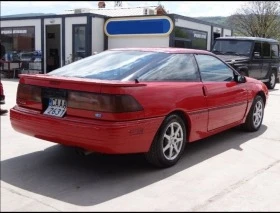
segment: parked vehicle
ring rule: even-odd
[[[193,142],[241,124],[247,131],[257,131],[261,126],[268,94],[268,89],[261,81],[240,75],[237,71],[210,52],[201,50],[170,48],[129,48],[109,50],[77,61],[46,74],[28,75],[21,75],[17,92],[16,105],[10,111],[11,126],[17,131],[38,138],[70,146],[78,147],[92,151],[111,154],[144,153],[148,161],[159,167],[168,167],[173,165],[182,157],[186,142]]]
[[[277,40],[264,38],[252,37],[221,37],[216,39],[212,49],[212,52],[219,56],[222,59],[233,67],[242,75],[247,76],[258,79],[265,83],[269,89],[273,89],[277,81],[278,75],[278,67],[280,66],[279,49],[279,43]]]

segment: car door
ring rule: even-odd
[[[249,64],[248,76],[256,79],[260,79],[261,77],[263,61],[262,56],[262,46],[261,42],[255,42],[253,51],[252,55],[252,59],[250,63]]]
[[[234,123],[240,121],[244,118],[247,105],[247,89],[245,83],[237,83],[234,78],[233,70],[227,65],[222,61],[215,57],[211,55],[204,55],[196,54],[196,58],[201,76],[205,91],[206,98],[209,111],[208,124],[208,132]]]
[[[269,78],[268,74],[270,70],[271,62],[272,64],[271,55],[271,48],[270,43],[266,42],[263,42],[262,45],[262,52],[263,60],[262,71],[260,77],[260,79],[265,79],[267,77]]]

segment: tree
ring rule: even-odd
[[[279,1],[252,1],[244,4],[242,8],[239,8],[235,14],[229,17],[229,21],[238,35],[257,37],[271,38],[280,39],[280,5]]]

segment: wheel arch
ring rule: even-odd
[[[275,72],[277,77],[277,71],[278,71],[276,66],[272,66],[274,67],[271,67],[271,72]]]
[[[191,130],[191,122],[190,118],[187,113],[186,113],[182,110],[178,109],[176,110],[175,110],[171,112],[167,115],[165,116],[167,117],[173,114],[175,114],[179,116],[184,122],[186,129],[187,138],[186,136],[186,142],[189,142],[189,138]]]
[[[259,91],[256,95],[257,97],[259,95],[263,100],[265,106],[266,104],[266,97],[264,92],[263,91]]]

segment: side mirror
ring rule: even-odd
[[[260,56],[260,52],[254,52],[254,57],[259,58]]]
[[[239,83],[245,83],[246,81],[246,80],[245,76],[241,75],[238,75],[236,79],[238,80],[236,80],[238,84]]]
[[[237,73],[238,72],[234,72],[234,81],[238,83],[245,83],[246,81],[246,77]]]

